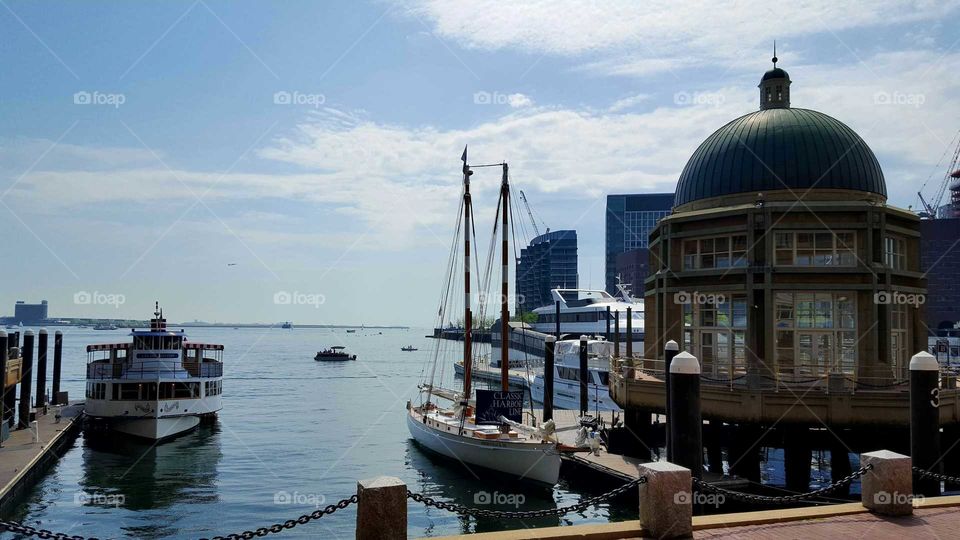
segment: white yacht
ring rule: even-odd
[[[631,297],[625,285],[620,284],[621,297],[615,297],[603,290],[577,289],[551,289],[553,304],[532,310],[537,316],[537,321],[531,324],[533,330],[553,335],[556,331],[556,302],[560,304],[560,332],[561,336],[604,335],[607,330],[607,308],[610,312],[610,331],[612,340],[618,318],[622,347],[627,340],[632,338],[634,351],[642,351],[642,344],[644,337],[644,301]],[[627,309],[631,309],[630,331],[629,336],[627,330],[628,317]]]
[[[556,343],[554,371],[554,388],[553,399],[555,408],[576,410],[580,409],[580,340],[564,340]],[[599,411],[621,411],[619,407],[610,396],[608,387],[610,360],[613,353],[613,343],[600,339],[589,339],[587,343],[588,361],[588,412]],[[543,403],[545,383],[543,372],[537,372],[531,383],[531,394],[535,402]]]
[[[88,345],[85,414],[93,423],[117,432],[152,440],[166,439],[195,428],[203,417],[213,417],[222,407],[222,359],[223,345],[188,342],[185,332],[169,330],[158,306],[149,330],[131,330],[132,342]]]

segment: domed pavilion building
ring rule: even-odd
[[[760,80],[760,109],[733,120],[710,135],[691,156],[678,179],[673,214],[661,220],[650,238],[651,277],[647,278],[645,297],[645,358],[662,358],[665,341],[674,340],[700,360],[705,378],[743,381],[753,387],[841,376],[851,383],[880,386],[905,379],[910,355],[926,349],[927,332],[923,325],[922,303],[926,290],[919,259],[919,217],[912,212],[887,205],[887,191],[883,172],[872,150],[857,133],[839,120],[818,111],[791,107],[791,79],[775,62]]]

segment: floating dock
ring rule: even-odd
[[[8,506],[15,503],[21,494],[30,488],[63,453],[66,447],[72,445],[82,424],[82,404],[74,404],[62,408],[58,413],[58,407],[50,407],[48,414],[38,415],[36,420],[40,438],[36,441],[34,429],[20,429],[12,431],[0,450],[0,511],[6,511]]]

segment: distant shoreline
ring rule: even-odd
[[[81,322],[48,321],[41,323],[32,323],[24,327],[62,326],[71,327],[78,327],[82,325],[90,326],[98,324],[112,324],[120,328],[126,328],[130,327],[141,328],[149,327],[149,321],[122,321],[103,319],[101,320],[85,320]],[[168,322],[167,327],[172,328],[178,327],[183,328],[274,328],[281,329],[282,322],[270,324],[266,323],[209,323],[187,322]],[[389,329],[396,329],[409,330],[411,326],[389,325],[342,325],[320,324],[293,324],[293,329],[302,328],[325,329],[374,329],[378,330]]]

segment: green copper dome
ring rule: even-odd
[[[800,196],[809,189],[839,189],[869,192],[886,197],[886,186],[881,168],[874,154],[864,141],[849,127],[828,115],[812,110],[787,107],[756,111],[736,119],[716,131],[701,144],[689,160],[680,176],[675,195],[675,207],[706,198],[743,193],[757,193],[791,189]]]

